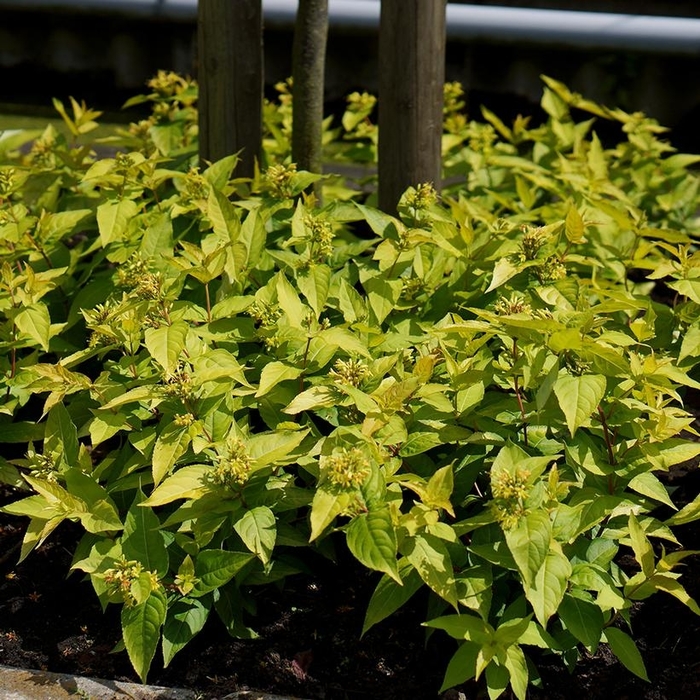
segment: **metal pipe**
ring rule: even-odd
[[[700,19],[576,11],[529,9],[503,7],[447,4],[447,39],[570,46],[579,48],[636,51],[645,53],[700,54]],[[197,0],[0,0],[0,8],[97,12],[147,18],[180,21],[195,21],[197,12]],[[330,0],[329,21],[332,29],[377,31],[379,19],[379,0]],[[267,26],[291,26],[295,20],[297,0],[262,0]]]

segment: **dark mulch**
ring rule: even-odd
[[[437,698],[446,660],[453,651],[452,642],[437,633],[426,643],[424,631],[415,621],[425,619],[425,600],[419,594],[404,608],[359,639],[364,612],[378,577],[345,560],[341,565],[326,564],[315,577],[291,577],[282,587],[261,589],[256,593],[257,614],[253,622],[259,639],[233,640],[213,616],[203,632],[164,670],[155,661],[149,679],[151,683],[197,689],[208,699],[238,690],[253,689],[305,697],[345,700],[416,700]],[[0,664],[137,682],[124,652],[110,653],[120,637],[118,610],[112,605],[103,615],[90,585],[76,573],[65,579],[79,527],[65,524],[20,566],[15,563],[24,525],[19,519],[0,516]],[[644,657],[652,683],[637,680],[604,648],[579,663],[573,676],[564,670],[557,657],[542,655],[536,659],[545,687],[531,690],[532,700],[679,700],[700,698],[700,619],[674,598],[661,593],[636,606],[633,616],[634,633]],[[700,473],[680,470],[671,475],[677,502],[688,502],[700,489]],[[692,597],[700,600],[700,556],[689,559],[682,579]],[[700,524],[679,527],[678,534],[686,547],[700,549]],[[471,685],[461,690],[467,700],[479,697]],[[444,697],[458,699],[459,694],[451,691]]]

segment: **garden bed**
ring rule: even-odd
[[[425,599],[416,599],[360,638],[364,614],[377,578],[349,559],[308,577],[291,577],[283,587],[261,589],[257,599],[257,640],[233,640],[214,618],[167,670],[154,666],[148,680],[154,684],[198,690],[203,700],[250,689],[313,699],[344,700],[431,700],[438,697],[445,655],[453,652],[450,644],[433,637],[426,645],[424,630],[415,624],[424,613]],[[103,615],[89,582],[77,575],[65,576],[80,528],[67,525],[21,565],[16,565],[16,551],[23,535],[23,522],[0,514],[0,552],[5,552],[0,571],[0,664],[139,683],[125,652],[110,653],[122,637],[116,608]],[[678,700],[700,696],[700,619],[673,597],[660,595],[636,605],[632,617],[634,634],[644,657],[651,682],[647,683],[630,674],[606,648],[580,660],[573,674],[567,673],[558,657],[541,655],[537,661],[544,685],[531,689],[532,700]],[[669,476],[681,504],[692,499],[700,488],[700,475],[693,469],[678,468]],[[700,598],[700,556],[689,558],[682,578],[691,597]],[[679,527],[680,540],[689,549],[700,549],[700,523]],[[474,685],[461,688],[469,700],[477,697]],[[460,698],[455,690],[444,693],[445,700]]]

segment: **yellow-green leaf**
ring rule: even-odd
[[[557,378],[553,388],[559,404],[565,416],[567,425],[572,437],[578,428],[585,424],[597,409],[605,393],[606,385],[606,378],[601,375],[590,375],[574,376],[567,374]]]

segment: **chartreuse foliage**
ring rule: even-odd
[[[662,474],[700,453],[682,395],[700,385],[693,375],[700,353],[700,259],[696,250],[698,178],[686,168],[700,158],[673,153],[653,120],[593,105],[548,79],[542,103],[550,119],[533,129],[524,118],[507,127],[487,110],[481,123],[461,115],[457,86],[447,86],[445,171],[464,177],[439,200],[429,184],[405,192],[396,217],[376,210],[353,189],[334,185],[323,209],[303,193],[317,177],[284,163],[285,106],[267,105],[270,167],[252,182],[235,180],[235,155],[202,170],[194,168],[193,85],[161,74],[153,83],[154,116],[117,137],[125,150],[98,160],[87,137],[96,115],[75,102],[72,115],[60,108],[71,133],[16,134],[1,138],[0,197],[2,391],[0,438],[6,445],[1,478],[27,492],[3,511],[30,517],[21,558],[43,542],[64,519],[81,522],[86,532],[75,553],[73,568],[88,575],[102,604],[121,604],[124,647],[142,680],[159,648],[167,665],[215,612],[234,636],[250,636],[247,591],[312,567],[311,551],[326,553],[340,541],[378,578],[368,605],[364,633],[424,588],[431,592],[428,627],[446,632],[460,643],[446,667],[444,688],[483,677],[492,699],[509,687],[522,700],[535,670],[527,655],[531,646],[549,650],[573,667],[579,652],[607,644],[629,670],[647,677],[628,624],[632,604],[662,590],[700,613],[681,583],[678,566],[691,552],[680,550],[672,527],[700,518],[700,499],[676,511]],[[371,99],[358,95],[342,124],[350,138],[332,140],[331,152],[347,159],[356,148],[371,160],[374,131],[368,120]],[[621,143],[609,148],[595,134],[595,120],[575,121],[571,109],[621,124]],[[638,567],[621,569],[618,555],[632,552]]]

